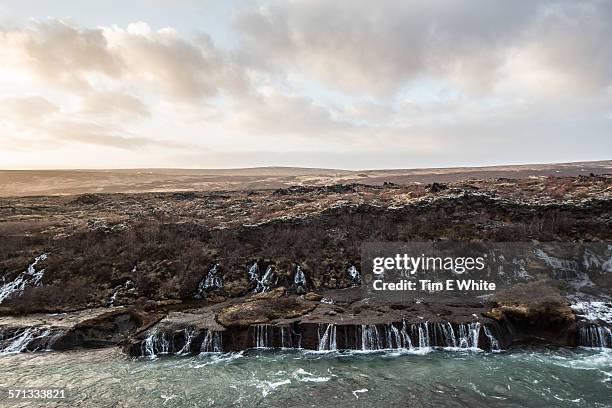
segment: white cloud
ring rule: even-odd
[[[182,161],[164,157],[169,149],[195,163],[202,151],[215,166],[245,160],[244,165],[264,164],[261,152],[268,156],[270,166],[287,151],[304,161],[335,168],[334,157],[345,167],[353,155],[360,158],[354,167],[389,167],[384,157],[406,157],[408,167],[458,158],[476,163],[535,161],[539,153],[544,160],[567,160],[574,153],[597,158],[610,149],[610,107],[612,103],[612,3],[598,0],[584,1],[547,0],[520,2],[481,0],[381,1],[374,6],[368,1],[289,0],[239,4],[225,28],[236,36],[232,49],[219,47],[212,36],[203,32],[192,34],[179,27],[154,28],[134,16],[132,24],[89,27],[74,21],[51,18],[0,29],[0,150],[38,149],[47,153],[58,145],[91,155],[93,145],[105,151],[119,151],[123,168],[154,159],[150,166],[176,165]],[[75,153],[73,168],[102,160]],[[59,167],[66,166],[65,158],[46,155]],[[214,162],[215,151],[226,161]]]

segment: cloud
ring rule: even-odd
[[[143,22],[130,24],[124,29],[117,26],[93,29],[80,27],[72,23],[52,18],[41,21],[35,20],[30,27],[0,30],[0,55],[13,67],[18,66],[29,71],[48,87],[63,87],[73,92],[90,92],[99,82],[110,81],[127,82],[143,86],[148,90],[156,90],[179,101],[190,101],[217,95],[220,89],[239,90],[244,86],[241,70],[215,47],[210,38],[204,33],[194,40],[183,37],[173,28],[165,28],[155,31]]]
[[[182,100],[192,100],[207,96],[216,96],[221,88],[232,89],[240,87],[242,79],[238,68],[233,66],[223,53],[216,48],[208,35],[202,34],[195,40],[184,39],[174,28],[164,28],[154,32],[145,22],[130,24],[125,30],[117,27],[105,29],[105,35],[109,42],[109,49],[124,62],[127,74],[132,81],[141,81],[158,86],[176,98]]]
[[[167,148],[186,148],[187,146],[172,142],[161,140],[157,140],[147,137],[127,136],[122,132],[118,132],[116,129],[90,122],[82,122],[66,120],[51,123],[45,130],[49,137],[61,143],[68,143],[73,142],[132,150],[144,148],[152,146]]]
[[[167,148],[189,148],[189,145],[146,137],[132,135],[117,123],[105,121],[99,122],[93,119],[87,120],[87,113],[65,111],[61,111],[59,107],[42,96],[29,96],[27,97],[15,97],[0,99],[0,126],[6,129],[4,139],[11,139],[11,143],[6,142],[5,147],[18,147],[20,143],[32,146],[34,141],[38,141],[47,146],[54,144],[78,143],[132,150],[153,146]],[[125,95],[112,95],[104,94],[95,96],[88,100],[89,108],[94,108],[96,103],[101,103],[105,100],[112,102],[123,102],[124,106],[115,105],[113,111],[125,116],[126,110],[138,111],[142,109],[138,100]],[[93,112],[98,116],[101,110],[97,109]],[[11,132],[7,138],[6,132]]]
[[[21,27],[0,28],[0,150],[25,146],[45,152],[57,144],[67,151],[112,151],[115,157],[136,158],[139,164],[156,157],[152,166],[164,166],[167,148],[197,159],[206,144],[211,163],[216,152],[225,152],[222,159],[251,160],[252,152],[266,152],[270,158],[257,156],[258,164],[276,165],[280,154],[290,152],[304,166],[311,160],[326,167],[335,167],[334,156],[346,163],[354,156],[374,167],[387,167],[384,157],[407,158],[407,166],[462,157],[463,164],[489,162],[533,160],[539,156],[567,161],[570,154],[589,151],[596,158],[609,149],[610,111],[612,96],[612,3],[603,1],[538,0],[523,2],[488,0],[425,1],[407,0],[383,0],[373,7],[370,1],[273,0],[236,4],[231,22],[220,22],[216,32],[186,35],[185,27],[152,28],[137,15],[125,16],[135,23],[119,26],[86,27],[75,22],[56,18],[32,20]],[[74,155],[86,165],[93,158]]]
[[[0,121],[7,123],[14,123],[23,126],[35,121],[42,121],[51,116],[59,112],[59,108],[48,100],[40,96],[32,95],[34,96],[16,97],[11,97],[0,99]]]
[[[505,2],[484,0],[446,1],[382,1],[374,7],[366,0],[325,1],[321,0],[270,1],[244,10],[236,14],[234,25],[243,37],[242,60],[261,70],[276,70],[280,75],[289,73],[316,79],[326,86],[352,94],[363,93],[381,96],[396,93],[409,84],[424,78],[432,78],[450,83],[468,92],[488,92],[501,83],[515,80],[515,71],[504,69],[514,64],[514,59],[532,59],[532,67],[547,75],[558,77],[557,89],[609,86],[612,79],[612,30],[610,22],[612,15],[610,2],[596,1],[586,2],[554,1]]]
[[[81,96],[81,104],[80,113],[88,116],[107,117],[116,118],[121,120],[128,119],[133,120],[136,118],[145,118],[150,117],[150,109],[140,99],[132,95],[126,93],[109,91],[103,91],[101,92],[89,92]]]
[[[62,85],[74,89],[85,89],[89,87],[87,75],[93,73],[97,73],[113,77],[119,76],[123,68],[122,62],[108,50],[106,39],[101,29],[83,29],[69,24],[61,20],[50,19],[42,21],[34,21],[32,26],[14,30],[0,30],[0,41],[3,51],[0,51],[0,56],[29,70],[45,83]]]

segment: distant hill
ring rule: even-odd
[[[401,184],[416,183],[448,182],[469,179],[496,178],[522,178],[538,176],[569,176],[612,173],[612,160],[601,161],[549,164],[538,164],[474,167],[350,171],[346,170],[287,167],[267,167],[228,169],[131,169],[109,170],[0,170],[0,196],[53,195],[77,194],[99,192],[111,193],[116,192],[135,192],[242,190],[279,188],[294,185],[324,185],[342,183],[357,183],[377,185],[387,182]]]

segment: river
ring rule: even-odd
[[[255,406],[276,407],[442,407],[612,407],[612,350],[520,348],[497,353],[435,350],[360,352],[310,352],[298,350],[249,350],[239,353],[210,353],[197,356],[145,358],[129,358],[116,349],[64,352],[17,353],[0,356],[0,388],[21,387],[67,387],[66,400],[48,401],[45,406],[128,407],[251,407]],[[1,406],[42,406],[40,402],[12,402],[0,401]]]

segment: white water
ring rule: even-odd
[[[112,293],[107,303],[107,306],[110,307],[114,306],[118,295],[121,290],[127,290],[133,288],[134,286],[133,282],[131,280],[127,280],[123,285],[118,285],[113,288]],[[136,267],[131,271],[135,272]]]
[[[154,359],[159,355],[163,355],[168,354],[172,352],[172,343],[166,337],[166,333],[157,329],[153,329],[147,337],[141,344],[141,355]]]
[[[564,259],[549,255],[539,248],[535,250],[535,255],[549,267],[552,269],[552,277],[555,279],[569,281],[573,287],[578,288],[585,286],[592,286],[593,283],[585,272],[580,269],[580,265],[577,261]]]
[[[187,354],[191,352],[191,344],[196,332],[195,328],[193,327],[189,327],[184,329],[184,345],[181,349],[177,354],[180,355]]]
[[[223,351],[222,340],[222,332],[216,331],[207,330],[201,345],[201,353],[219,353]]]
[[[45,270],[43,269],[37,271],[35,267],[41,261],[46,259],[48,255],[47,253],[43,253],[34,259],[33,263],[28,266],[27,270],[19,274],[13,281],[3,284],[0,288],[0,304],[9,297],[17,296],[21,295],[27,286],[40,286]]]
[[[379,333],[376,325],[361,325],[361,351],[372,350],[379,350],[383,348]]]
[[[40,349],[44,350],[48,350],[57,336],[50,336],[51,330],[47,329],[31,328],[26,328],[13,334],[12,337],[4,338],[0,336],[0,354],[18,353],[30,350],[31,351],[35,351]],[[31,348],[33,344],[37,344],[35,348]]]
[[[267,348],[271,347],[271,337],[272,339],[271,326],[269,325],[260,324],[252,326],[253,334],[253,348]]]
[[[578,316],[589,321],[602,321],[608,323],[612,323],[612,307],[610,306],[611,302],[595,301],[585,301],[573,300],[571,307]]]
[[[327,324],[325,330],[321,336],[321,327],[319,327],[319,334],[318,351],[336,351],[337,349],[336,324]]]
[[[597,350],[527,348],[501,353],[454,353],[443,351],[433,351],[429,353],[399,353],[394,351],[326,353],[256,350],[242,353],[210,354],[177,358],[141,359],[127,359],[114,349],[86,350],[67,353],[13,354],[0,357],[0,376],[4,388],[50,387],[50,380],[68,385],[68,399],[65,403],[49,402],[52,406],[79,406],[91,408],[124,406],[153,408],[182,407],[327,407],[345,408],[394,407],[443,407],[472,408],[476,407],[507,408],[511,407],[544,408],[609,407],[612,372],[612,353]],[[26,402],[20,405],[42,405]]]
[[[296,286],[305,287],[306,285],[306,279],[304,274],[299,265],[296,268],[296,270],[294,278],[294,283]]]
[[[278,326],[263,324],[251,326],[252,336],[252,347],[258,349],[266,349],[279,347],[284,349],[301,348],[301,335],[294,332],[293,328],[289,325],[282,325]]]
[[[262,277],[260,279],[259,272],[259,267],[256,261],[249,269],[248,273],[249,275],[249,280],[252,282],[256,282],[256,286],[252,293],[260,293],[268,291],[269,289],[277,283],[277,278],[276,280],[272,265],[269,265],[266,270]]]
[[[364,351],[393,350],[428,350],[434,347],[449,349],[480,350],[485,347],[493,351],[500,351],[502,346],[489,327],[482,325],[478,322],[455,324],[448,322],[424,322],[416,324],[407,324],[403,321],[402,324],[390,324],[350,326],[339,326],[344,328],[344,335],[341,339],[341,344],[347,349],[354,349]],[[319,340],[317,350],[322,351],[333,351],[338,349],[337,326],[333,324],[319,325]],[[479,339],[482,328],[489,344],[479,345]],[[354,343],[345,337],[354,329],[355,337]]]
[[[218,266],[219,266],[216,262],[209,270],[206,276],[199,284],[197,292],[195,296],[196,299],[202,299],[206,297],[206,291],[213,289],[220,289],[223,287],[221,279],[218,275]]]
[[[500,345],[497,339],[494,337],[489,328],[485,325],[484,327],[483,325],[484,332],[486,336],[489,340],[491,349],[493,351],[500,351],[501,349]]]
[[[601,349],[608,348],[612,348],[612,330],[608,327],[596,325],[591,325],[587,326],[580,327],[579,332],[579,343],[581,346],[594,348]]]
[[[348,275],[353,283],[353,284],[357,284],[360,283],[361,279],[360,274],[356,267],[354,265],[350,265],[347,271]]]

